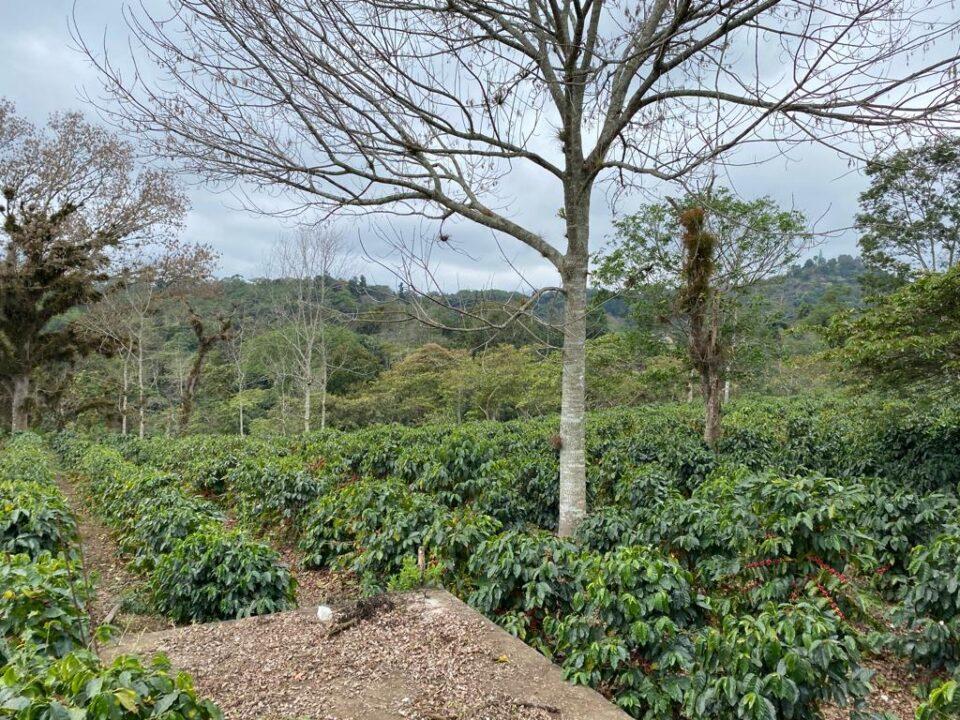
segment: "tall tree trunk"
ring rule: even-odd
[[[303,431],[305,434],[310,432],[311,428],[312,404],[312,378],[308,378],[304,384],[303,411]]]
[[[138,401],[138,434],[140,439],[145,438],[145,390],[144,363],[142,343],[138,340],[137,363]]]
[[[125,351],[123,360],[122,383],[122,395],[120,404],[121,418],[121,435],[125,437],[128,433],[129,390],[129,354]]]
[[[328,375],[328,367],[326,351],[324,348],[321,353],[321,366],[319,370],[319,381],[318,383],[320,391],[320,431],[325,430],[326,422],[327,395]]]
[[[705,403],[705,417],[704,440],[711,448],[715,448],[717,442],[720,436],[721,427],[722,399],[725,383],[717,374],[708,374],[703,380],[703,384]]]
[[[569,264],[562,277],[565,294],[564,333],[562,362],[560,436],[560,474],[558,535],[571,536],[586,515],[585,437],[585,369],[587,261],[585,257],[568,259]]]
[[[244,437],[244,418],[243,407],[242,402],[239,407],[239,434]]]
[[[14,377],[12,385],[11,418],[11,428],[13,432],[24,431],[28,430],[29,424],[29,418],[27,410],[27,406],[30,390],[30,376],[28,372]]]

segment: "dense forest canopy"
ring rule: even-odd
[[[386,421],[416,423],[446,419],[509,419],[557,412],[559,367],[550,328],[531,328],[519,321],[505,330],[468,333],[432,327],[416,322],[399,289],[370,284],[362,275],[350,278],[329,278],[328,304],[336,319],[329,339],[333,358],[327,384],[331,426],[345,428]],[[294,280],[278,278],[250,279],[231,277],[205,280],[187,298],[209,318],[233,317],[235,333],[212,350],[189,429],[238,433],[242,416],[245,433],[300,432],[304,396],[295,386],[292,351],[284,344],[277,304],[295,295]],[[734,382],[733,394],[790,387],[791,360],[812,363],[826,346],[816,331],[835,313],[861,306],[863,263],[850,256],[827,259],[819,256],[796,264],[756,288],[765,305],[764,320],[771,344],[764,371]],[[622,296],[599,290],[589,293],[594,306],[588,343],[589,407],[600,408],[662,400],[686,399],[690,394],[690,370],[681,350],[666,331],[644,331],[640,310]],[[135,360],[105,343],[102,350],[77,361],[58,405],[36,413],[42,425],[76,421],[82,427],[122,430],[126,411],[128,431],[136,432],[138,409]],[[144,329],[145,434],[175,434],[184,385],[198,342],[179,301],[161,300],[159,289]],[[486,306],[491,313],[525,300],[514,293],[495,291],[459,291],[449,302],[469,307]],[[556,301],[535,306],[537,315],[546,323],[557,317]],[[436,313],[450,324],[459,321],[445,309]],[[130,313],[129,305],[119,304],[113,313]],[[96,333],[93,321],[80,323]]]

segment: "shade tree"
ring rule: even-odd
[[[0,245],[0,382],[9,392],[12,429],[22,430],[28,427],[30,405],[35,394],[30,386],[37,372],[52,365],[69,364],[95,347],[95,341],[84,334],[66,314],[76,307],[100,300],[120,247],[170,238],[186,210],[186,198],[168,172],[138,168],[133,145],[73,113],[53,114],[44,126],[34,126],[15,116],[9,105],[0,105],[0,132],[7,138],[0,143],[0,185],[3,189],[3,224]]]
[[[947,136],[870,161],[865,169],[871,185],[859,196],[860,210],[855,221],[862,234],[858,242],[863,260],[871,271],[870,279],[874,287],[879,289],[911,278],[922,272],[942,272],[960,262],[960,138]]]
[[[696,373],[706,406],[704,439],[713,446],[719,437],[722,408],[726,385],[738,363],[745,363],[763,343],[756,341],[760,334],[769,339],[769,322],[764,322],[763,307],[755,293],[759,283],[788,269],[812,240],[803,215],[796,210],[783,210],[769,197],[745,201],[723,187],[647,205],[616,222],[617,235],[599,262],[596,276],[636,302],[636,311],[647,334],[667,333],[685,346],[687,360]]]
[[[955,265],[943,273],[928,273],[888,294],[860,312],[848,311],[836,315],[825,332],[832,345],[831,358],[838,363],[847,380],[859,385],[876,384],[894,390],[924,389],[931,398],[955,393],[960,381],[960,266]]]
[[[729,157],[739,146],[773,142],[777,149],[814,140],[849,149],[848,140],[889,128],[944,127],[956,121],[956,20],[947,3],[915,0],[839,0],[826,5],[795,0],[646,0],[638,4],[599,0],[327,0],[170,0],[170,10],[154,16],[140,6],[128,13],[135,64],[152,64],[151,72],[129,72],[76,35],[101,73],[108,98],[101,106],[168,156],[213,182],[285,189],[291,203],[320,209],[425,217],[437,222],[436,242],[450,242],[448,226],[462,220],[533,249],[556,273],[564,298],[560,438],[560,534],[571,534],[586,512],[585,449],[585,348],[592,209],[599,186],[616,193],[651,182],[680,180]],[[556,201],[558,222],[520,217],[504,199],[505,183],[519,176]],[[470,243],[474,255],[498,250]],[[770,74],[769,66],[788,67],[788,72]]]

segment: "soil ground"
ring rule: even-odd
[[[392,596],[393,604],[331,636],[330,627],[338,627],[335,614],[332,623],[319,621],[313,608],[229,622],[190,626],[142,636],[106,652],[166,653],[175,666],[192,674],[199,692],[217,702],[229,720],[290,717],[335,720],[628,720],[624,713],[590,689],[565,683],[558,668],[532,649],[442,590]]]
[[[88,511],[86,503],[75,486],[65,478],[61,478],[59,484],[71,507],[77,520],[85,574],[95,582],[95,592],[88,606],[92,626],[96,627],[108,620],[119,629],[121,637],[131,633],[148,632],[172,627],[172,623],[164,618],[154,615],[131,612],[129,607],[136,604],[135,599],[143,594],[143,581],[128,570],[117,545],[107,528]]]
[[[911,673],[904,660],[893,656],[863,659],[862,665],[875,672],[870,682],[873,690],[868,700],[869,710],[879,714],[887,713],[891,717],[900,720],[914,720],[919,701],[913,693],[912,688],[920,682],[921,678]],[[851,710],[831,706],[823,707],[825,720],[849,720]]]

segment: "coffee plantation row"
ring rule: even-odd
[[[208,701],[198,700],[187,675],[173,674],[167,662],[159,656],[146,665],[134,657],[122,656],[105,666],[94,651],[96,642],[107,639],[109,628],[91,629],[85,605],[92,589],[82,570],[75,520],[57,486],[50,454],[40,437],[25,434],[12,439],[0,451],[0,554],[0,662],[0,718],[23,720],[121,720],[147,718],[222,720],[221,712]]]
[[[353,573],[370,592],[438,582],[559,663],[570,679],[596,687],[638,718],[815,718],[826,701],[862,710],[869,689],[863,654],[897,653],[926,674],[921,719],[955,717],[960,703],[956,674],[960,672],[960,501],[960,408],[920,412],[881,401],[753,401],[732,405],[717,452],[702,444],[696,409],[677,405],[595,414],[588,429],[590,516],[573,539],[556,538],[558,443],[554,421],[415,427],[382,426],[351,433],[327,432],[293,440],[203,436],[142,441],[105,438],[98,443],[64,434],[56,442],[65,462],[77,472],[127,550],[151,581],[158,610],[178,620],[223,618],[276,610],[291,603],[292,583],[275,553],[253,536],[297,543],[308,565]],[[223,530],[224,512],[236,518],[241,530]]]

